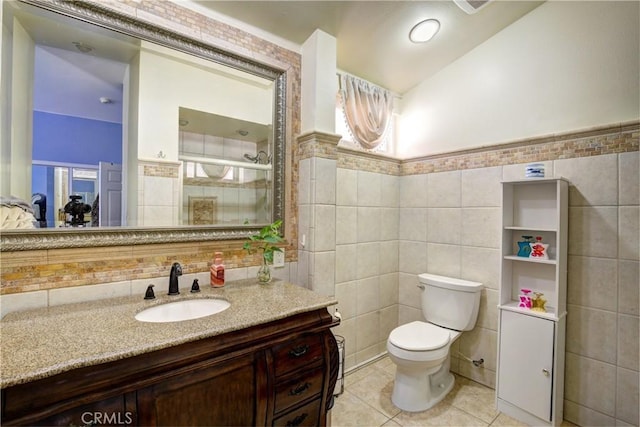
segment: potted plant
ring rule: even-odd
[[[251,236],[248,241],[244,243],[243,247],[250,255],[258,251],[262,251],[261,255],[262,263],[257,275],[259,283],[269,283],[271,280],[271,275],[269,265],[273,263],[274,252],[283,252],[276,244],[284,242],[279,230],[282,224],[282,220],[278,220],[264,227],[256,234]]]

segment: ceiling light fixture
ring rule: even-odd
[[[410,30],[409,37],[410,40],[415,43],[422,43],[426,42],[430,40],[436,35],[440,28],[440,22],[435,19],[427,19],[422,21],[417,24]]]

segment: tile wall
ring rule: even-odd
[[[347,337],[347,366],[353,366],[383,351],[388,331],[393,328],[392,313],[398,312],[398,325],[422,318],[417,274],[427,272],[479,281],[485,284],[476,329],[463,334],[452,347],[452,370],[494,388],[497,355],[498,293],[500,260],[501,180],[524,179],[524,163],[512,164],[500,157],[503,152],[494,148],[492,157],[497,166],[466,168],[463,156],[432,160],[442,172],[421,173],[415,165],[405,168],[415,173],[398,177],[349,168],[337,170],[336,191],[336,294],[344,320],[337,332]],[[565,418],[580,425],[639,425],[639,340],[639,220],[638,131],[625,134],[599,135],[562,142],[570,150],[580,143],[602,148],[610,140],[619,141],[601,154],[574,154],[553,160],[544,159],[547,176],[562,176],[570,181],[568,293],[565,393]],[[398,193],[395,197],[381,195],[395,179]],[[474,367],[466,358],[486,360],[482,368]],[[390,261],[397,252],[397,261]],[[393,286],[399,289],[393,296]]]

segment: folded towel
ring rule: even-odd
[[[19,206],[9,206],[2,204],[4,205],[0,205],[0,229],[28,229],[35,228],[36,219],[32,213],[26,211]]]
[[[4,206],[13,207],[13,206],[18,207],[29,213],[33,214],[34,212],[31,204],[24,200],[14,196],[0,196],[0,205]]]

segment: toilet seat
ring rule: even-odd
[[[408,351],[429,351],[441,348],[449,344],[451,338],[449,330],[443,328],[429,323],[419,321],[415,321],[395,328],[390,334],[388,340],[395,347]]]

